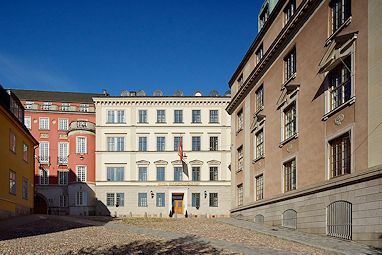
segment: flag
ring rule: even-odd
[[[182,166],[183,172],[189,179],[188,167],[187,163],[184,161],[182,161]]]
[[[178,154],[180,158],[180,161],[184,162],[183,161],[183,150],[182,141],[182,137],[180,137],[180,140],[178,148]]]

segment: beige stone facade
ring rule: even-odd
[[[232,215],[263,221],[267,224],[290,226],[304,231],[357,240],[376,246],[381,247],[382,217],[382,192],[380,184],[381,177],[380,170],[382,163],[381,151],[382,137],[381,97],[382,89],[379,77],[381,73],[381,29],[378,25],[382,20],[379,14],[382,7],[381,1],[339,0],[332,1],[314,0],[307,1],[297,0],[293,1],[278,1],[258,35],[230,80],[232,100],[227,109],[232,118]],[[373,217],[363,216],[358,209],[366,202],[373,203]],[[370,186],[370,196],[360,197],[359,192],[368,194]],[[332,226],[342,224],[345,231]],[[359,175],[367,175],[369,178],[358,178]],[[331,183],[342,182],[339,186]]]

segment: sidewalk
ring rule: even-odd
[[[255,231],[260,233],[277,237],[283,239],[296,242],[310,246],[326,250],[332,253],[338,254],[355,255],[365,254],[366,255],[382,255],[382,250],[378,250],[362,244],[351,241],[347,241],[329,237],[305,233],[302,232],[275,227],[269,227],[261,225],[256,224],[252,222],[230,218],[218,218],[217,220],[220,222],[242,228]]]

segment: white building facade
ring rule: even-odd
[[[117,97],[100,97],[94,98],[96,110],[96,195],[103,208],[98,208],[98,214],[108,214],[120,216],[139,216],[168,217],[172,213],[178,215],[217,217],[229,215],[231,203],[230,189],[231,179],[230,168],[230,118],[225,109],[231,98],[216,96],[212,97],[196,96],[189,97],[177,96],[119,96]],[[183,166],[178,153],[180,139],[184,150]],[[183,170],[185,164],[187,171]]]

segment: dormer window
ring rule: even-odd
[[[284,19],[286,25],[288,22],[294,14],[296,9],[296,1],[294,0],[290,0],[289,2],[284,9]]]
[[[262,58],[263,56],[263,44],[261,44],[258,48],[256,52],[256,64],[258,64]]]
[[[264,26],[269,17],[269,9],[267,4],[262,11],[259,17],[259,21],[260,29]]]

